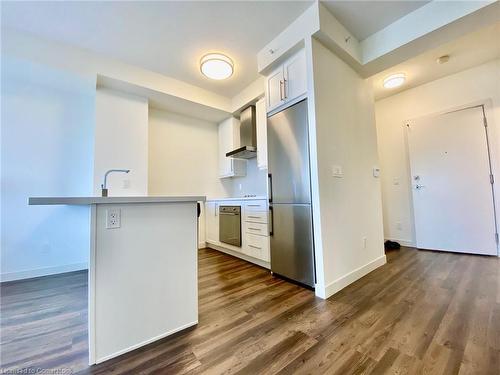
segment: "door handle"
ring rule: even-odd
[[[425,187],[424,185],[416,184],[415,187],[415,189],[419,190]]]
[[[269,203],[272,203],[273,196],[272,191],[272,175],[270,172],[268,175],[268,187],[269,199]]]
[[[269,235],[272,236],[273,236],[274,232],[273,213],[273,207],[271,206],[269,206],[269,211],[270,221],[269,219],[270,224]]]

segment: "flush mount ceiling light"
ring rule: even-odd
[[[449,55],[443,55],[436,59],[436,62],[439,64],[444,64],[449,61],[450,57]]]
[[[383,84],[384,87],[388,89],[395,88],[401,86],[405,81],[405,74],[403,73],[397,73],[399,74],[394,74],[384,79]]]
[[[221,80],[229,78],[233,74],[234,70],[234,65],[232,60],[228,57],[222,54],[216,53],[211,53],[203,56],[200,61],[200,69],[203,75],[211,79],[217,80]]]

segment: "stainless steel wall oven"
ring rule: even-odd
[[[219,206],[219,240],[224,243],[239,247],[241,247],[241,206]]]

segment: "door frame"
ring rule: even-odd
[[[410,214],[412,218],[412,241],[415,247],[417,242],[415,223],[415,214],[412,184],[412,178],[410,158],[408,131],[408,123],[412,121],[438,116],[469,109],[482,107],[483,115],[486,119],[487,123],[486,131],[489,163],[491,172],[494,177],[494,182],[492,186],[492,199],[496,232],[500,233],[500,207],[499,203],[500,195],[500,156],[498,149],[500,146],[500,135],[498,127],[494,120],[493,100],[489,98],[461,105],[415,117],[409,118],[403,121],[402,125],[403,129],[406,158],[406,164],[408,173],[407,178],[408,193],[410,198]],[[496,245],[497,253],[497,257],[500,257],[500,246],[498,240]]]

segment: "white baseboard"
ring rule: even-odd
[[[225,248],[225,247],[207,242],[205,246],[219,251],[233,256],[242,259],[251,263],[256,264],[264,268],[269,269],[270,269],[270,263],[256,258],[251,257],[233,250]]]
[[[385,241],[389,240],[392,241],[397,242],[402,246],[411,247],[415,247],[415,243],[411,240],[400,239],[394,238],[385,238]]]
[[[88,269],[88,263],[79,263],[57,266],[41,268],[29,270],[20,271],[4,273],[0,274],[0,281],[3,282],[19,280],[32,278],[51,275],[69,272],[83,270]]]
[[[166,332],[139,343],[118,351],[109,355],[107,355],[96,360],[95,364],[98,364],[126,353],[144,346],[183,330],[198,324],[198,321],[194,321],[186,324],[182,326]],[[95,363],[90,363],[91,366]]]
[[[198,245],[198,249],[202,249],[207,247],[207,246],[206,242],[202,241],[204,242],[199,242]]]
[[[384,255],[354,270],[330,283],[323,288],[316,286],[316,295],[321,298],[326,299],[338,292],[347,286],[371,272],[382,265],[386,264],[386,256]]]

